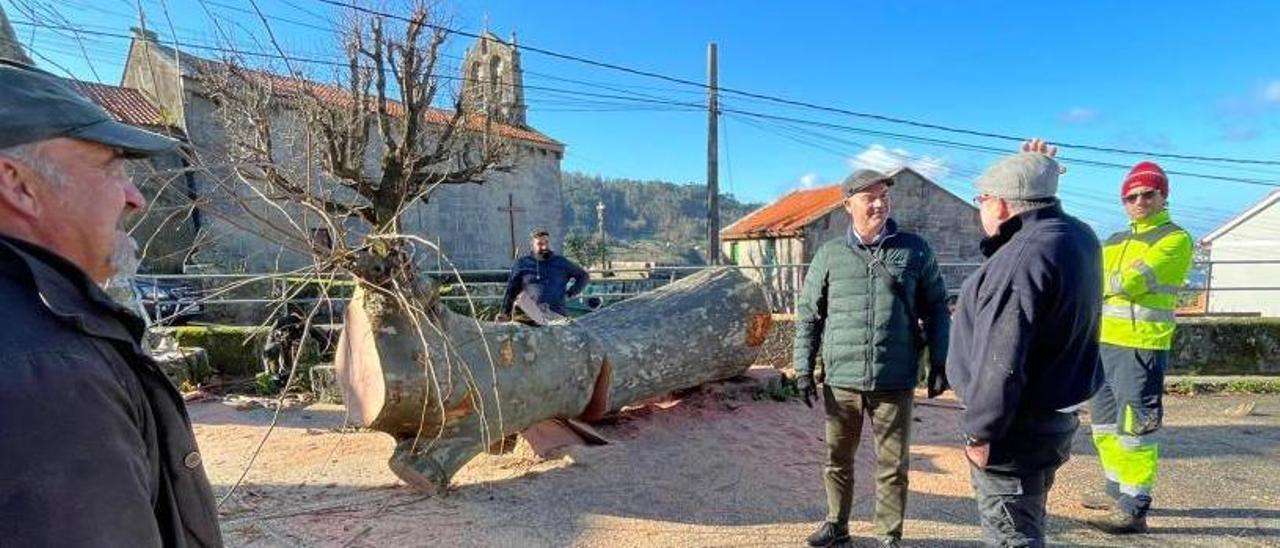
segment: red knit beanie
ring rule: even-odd
[[[1166,198],[1169,194],[1168,179],[1162,168],[1153,162],[1144,161],[1135,165],[1123,181],[1121,191],[1121,198],[1125,197],[1134,187],[1148,187],[1156,189]]]

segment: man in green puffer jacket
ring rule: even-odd
[[[817,395],[815,380],[822,380],[828,451],[824,477],[829,509],[824,524],[806,540],[810,546],[829,546],[846,542],[853,487],[852,465],[865,415],[871,417],[878,463],[875,519],[876,531],[883,546],[897,546],[901,539],[908,484],[909,443],[913,392],[918,380],[919,357],[926,343],[930,351],[928,396],[933,397],[947,389],[944,372],[950,323],[944,283],[929,245],[917,235],[899,231],[889,215],[892,178],[872,170],[859,170],[843,182],[844,205],[852,220],[849,232],[822,245],[811,262],[797,307],[793,360],[798,386],[808,406]],[[819,355],[823,361],[823,379],[814,379],[814,364]]]

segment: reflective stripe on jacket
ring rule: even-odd
[[[1170,213],[1166,210],[1139,221],[1130,222],[1130,230],[1115,233],[1103,244],[1103,276],[1104,300],[1102,313],[1101,342],[1120,346],[1157,350],[1169,350],[1176,325],[1174,314],[1178,290],[1184,286],[1193,258],[1192,238],[1186,231],[1171,221]]]

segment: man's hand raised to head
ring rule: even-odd
[[[1021,149],[1022,152],[1031,152],[1043,154],[1052,157],[1056,157],[1057,147],[1050,145],[1043,139],[1038,137],[1022,142]]]
[[[1020,149],[1023,152],[1027,152],[1043,154],[1052,158],[1056,158],[1056,154],[1059,149],[1055,146],[1050,145],[1043,139],[1038,137],[1022,142]],[[1059,173],[1064,175],[1067,171],[1067,167],[1059,163]]]

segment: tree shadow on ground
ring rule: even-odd
[[[205,401],[187,405],[193,424],[217,426],[237,425],[254,426],[263,426],[271,423],[276,410],[252,403],[246,403],[246,409],[237,409],[231,405],[218,401]],[[287,428],[302,428],[333,429],[343,427],[348,421],[347,413],[344,408],[333,405],[321,405],[309,404],[301,406],[287,407],[281,411],[276,426]]]

